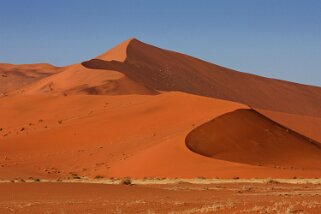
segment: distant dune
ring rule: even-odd
[[[21,88],[24,86],[57,72],[58,68],[48,64],[28,64],[22,65],[2,64],[0,62],[0,94],[4,95],[8,92],[16,90]]]
[[[150,177],[222,177],[226,178],[239,177],[317,177],[321,176],[321,135],[321,88],[257,76],[232,70],[179,53],[158,48],[135,39],[130,39],[95,58],[81,63],[59,68],[47,64],[21,65],[0,64],[0,179],[10,179],[15,177],[68,178],[83,176],[123,177],[128,176],[137,178]]]
[[[111,95],[134,94],[157,94],[157,92],[149,89],[133,81],[126,76],[119,72],[111,70],[97,70],[86,68],[79,64],[76,64],[60,69],[59,73],[50,76],[27,86],[22,89],[17,93],[28,94],[40,94],[47,93],[59,95],[85,94],[96,95]]]

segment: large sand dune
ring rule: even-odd
[[[295,83],[266,78],[254,75],[239,72],[213,64],[182,54],[158,48],[141,42],[135,39],[130,40],[120,45],[127,57],[123,62],[103,60],[101,58],[95,59],[82,63],[85,67],[96,69],[105,69],[116,70],[123,73],[131,79],[148,88],[161,91],[181,91],[194,94],[239,102],[244,103],[252,107],[314,116],[321,116],[321,87],[308,86]]]
[[[94,177],[98,176],[111,177],[210,177],[310,177],[321,176],[319,138],[320,123],[317,118],[321,116],[321,88],[261,77],[235,71],[182,54],[157,48],[134,39],[130,39],[94,59],[81,63],[59,68],[48,65],[31,65],[20,67],[19,73],[13,72],[11,79],[0,79],[5,83],[0,86],[0,90],[7,95],[0,98],[0,178],[31,177],[51,178],[81,176]],[[14,71],[14,66],[4,65],[6,74],[9,68]],[[260,114],[250,108],[260,108]],[[312,131],[308,128],[314,126]]]

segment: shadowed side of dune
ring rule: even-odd
[[[321,156],[321,149],[317,142],[309,139],[276,123],[257,112],[249,109],[240,109],[226,114],[225,114],[191,131],[186,138],[186,144],[189,149],[194,152],[205,156],[234,162],[238,162],[256,165],[297,168],[321,168],[320,160]]]
[[[204,96],[217,98],[247,104],[254,108],[258,108],[290,113],[314,116],[321,116],[320,108],[321,106],[321,88],[272,79],[236,71],[189,56],[175,52],[158,48],[154,46],[141,42],[135,39],[131,39],[117,47],[117,51],[111,51],[96,58],[82,63],[84,67],[93,69],[112,70],[120,72],[133,81],[151,90],[160,91],[179,91]],[[122,57],[110,57],[118,54],[122,52]]]

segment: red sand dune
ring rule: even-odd
[[[101,58],[95,59],[82,63],[85,67],[96,69],[105,69],[116,70],[121,72],[134,81],[148,88],[161,91],[178,91],[244,103],[252,107],[292,113],[316,116],[321,116],[321,88],[267,78],[239,72],[213,64],[182,54],[158,48],[141,42],[136,39],[132,39],[119,46],[118,51],[122,50],[127,56],[125,62],[111,61],[106,61]]]
[[[24,86],[36,81],[40,79],[48,76],[56,72],[57,72],[58,68],[48,64],[25,64],[19,65],[5,64],[1,64],[0,62],[0,96],[6,94],[11,91],[19,89]]]
[[[309,135],[306,128],[295,129],[301,125],[291,125],[297,133],[288,130],[275,122],[288,126],[286,121],[296,124],[303,120],[295,118],[321,116],[321,88],[265,78],[231,70],[178,53],[157,48],[134,39],[130,39],[109,51],[90,61],[57,69],[53,67],[31,71],[42,74],[24,84],[16,77],[14,87],[5,86],[3,90],[9,91],[8,96],[0,97],[0,178],[27,177],[32,176],[53,178],[69,176],[75,174],[91,177],[101,175],[107,177],[201,177],[291,177],[295,176],[308,177],[321,176],[319,148],[311,143],[304,135],[316,139],[317,134]],[[275,116],[267,118],[252,111],[249,106],[274,111],[291,113],[291,120]],[[203,151],[192,152],[185,146],[186,135],[194,135],[193,140]],[[217,156],[216,151],[224,148],[224,156]],[[217,139],[212,138],[217,132],[221,133]],[[25,66],[21,72],[29,71]],[[301,154],[308,158],[304,161]],[[221,126],[215,125],[218,120]],[[224,132],[232,135],[223,135]]]
[[[227,113],[193,130],[186,138],[186,145],[194,152],[213,158],[256,165],[281,166],[289,167],[293,166],[305,168],[313,168],[317,167],[321,170],[321,165],[318,163],[321,158],[321,144],[288,129],[276,123],[257,112],[253,110],[245,109],[240,109],[233,112]]]
[[[67,175],[71,172],[92,177],[99,175],[115,177],[128,175],[134,177],[154,176],[163,177],[193,177],[205,175],[208,168],[220,167],[220,164],[213,164],[212,160],[190,152],[184,144],[185,137],[193,128],[221,114],[240,108],[247,108],[243,105],[225,101],[199,97],[180,93],[167,93],[162,95],[152,96],[66,96],[55,97],[41,96],[29,96],[9,97],[1,100],[0,111],[0,117],[6,119],[20,117],[19,121],[12,121],[3,127],[2,133],[9,133],[1,138],[0,151],[5,151],[1,156],[0,162],[5,165],[1,170],[8,170],[7,176],[25,176],[29,174],[56,177]],[[4,102],[7,109],[3,109]],[[27,100],[31,101],[23,105]],[[49,115],[48,112],[55,112]],[[211,175],[216,170],[212,170]]]
[[[157,92],[153,90],[150,90],[145,87],[138,84],[122,74],[116,71],[110,70],[98,70],[90,69],[86,68],[79,64],[75,64],[61,69],[59,73],[50,76],[27,86],[22,89],[19,93],[28,94],[36,94],[49,93],[57,95],[85,94],[100,95],[111,95],[134,94],[157,94]]]
[[[70,176],[70,173],[91,177],[99,175],[107,177],[196,177],[200,176],[213,177],[265,177],[274,176],[278,177],[309,176],[313,177],[319,175],[320,170],[304,169],[300,166],[292,165],[280,168],[276,166],[269,167],[243,164],[204,157],[189,150],[185,145],[185,139],[190,131],[218,116],[247,106],[231,102],[179,93],[167,93],[155,96],[138,95],[116,96],[93,96],[79,95],[58,97],[42,95],[6,97],[0,100],[0,117],[9,123],[3,127],[0,149],[1,178],[22,177],[46,177],[53,178]],[[19,118],[19,120],[8,120],[11,118]]]
[[[129,45],[134,39],[135,38],[130,38],[132,39],[129,39],[116,46],[110,50],[102,54],[95,58],[97,59],[107,61],[114,61],[123,62],[126,60],[127,56],[127,48]]]

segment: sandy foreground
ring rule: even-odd
[[[117,184],[121,181],[108,179],[88,180],[50,181],[15,181],[15,183],[8,181],[2,181],[0,185],[0,213],[321,213],[321,179],[202,179],[158,179],[132,180],[132,185]]]

